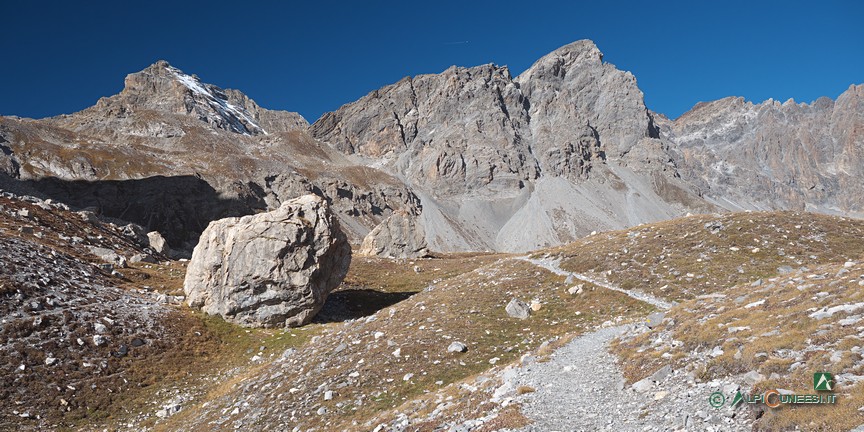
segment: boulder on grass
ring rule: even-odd
[[[307,324],[322,307],[329,293],[339,285],[347,272],[351,258],[351,250],[346,236],[341,230],[326,201],[314,195],[306,195],[283,203],[279,208],[271,212],[237,218],[228,218],[212,222],[202,234],[188,266],[184,287],[188,304],[209,314],[218,315],[231,322],[252,327],[265,327],[298,326]]]
[[[415,258],[424,257],[429,254],[425,237],[425,231],[415,216],[403,210],[396,211],[372,230],[364,239],[358,253],[359,255],[378,256],[393,258]]]

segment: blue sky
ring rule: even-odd
[[[0,71],[0,114],[40,118],[80,110],[122,89],[124,77],[162,58],[209,83],[242,90],[266,108],[298,111],[310,120],[407,75],[441,72],[451,65],[472,66],[491,62],[509,66],[515,77],[543,55],[569,42],[587,38],[595,41],[609,62],[635,75],[651,109],[675,118],[699,102],[738,95],[756,103],[769,98],[810,102],[820,96],[835,98],[851,84],[864,82],[864,1],[700,2],[696,1],[646,2],[449,1],[429,2],[392,1],[316,2],[262,1],[239,2],[121,1],[51,2],[2,0],[0,48],[4,60]]]

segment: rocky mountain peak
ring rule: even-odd
[[[246,109],[230,103],[224,90],[214,85],[204,83],[195,75],[189,75],[172,66],[166,61],[160,60],[140,72],[131,74],[126,77],[124,90],[121,94],[138,107],[166,109],[172,113],[193,115],[217,128],[246,135],[268,134],[267,132]]]
[[[575,151],[582,153],[599,151],[607,154],[612,158],[620,158],[628,154],[662,160],[662,156],[645,154],[639,146],[642,139],[657,138],[654,126],[645,106],[643,95],[631,73],[619,70],[613,65],[602,61],[603,55],[591,40],[580,40],[564,46],[542,57],[515,79],[523,93],[531,103],[530,113],[532,133],[536,141],[554,153],[556,148],[576,146]],[[571,137],[586,137],[577,144],[572,142]]]
[[[200,128],[202,122],[210,127],[246,136],[259,136],[295,130],[305,130],[310,124],[298,113],[263,109],[250,98],[238,90],[225,89],[204,82],[195,74],[187,74],[162,59],[138,72],[132,73],[125,78],[124,89],[117,95],[100,99],[96,105],[76,114],[51,119],[58,125],[79,131],[86,130],[99,134],[149,136],[159,138],[183,136],[191,130]]]

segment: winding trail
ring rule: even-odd
[[[752,431],[752,421],[731,408],[715,409],[709,406],[708,399],[711,393],[720,389],[726,383],[706,384],[687,384],[682,371],[674,371],[647,392],[640,393],[626,385],[617,357],[608,351],[609,342],[628,331],[628,325],[604,328],[582,335],[556,351],[548,361],[540,362],[533,360],[527,361],[504,376],[512,388],[526,386],[536,390],[519,398],[523,414],[533,422],[518,432],[588,431],[643,432],[678,431],[742,431]]]
[[[708,402],[711,393],[730,387],[738,388],[729,381],[715,380],[709,383],[691,382],[683,370],[670,370],[665,373],[652,374],[647,384],[638,389],[627,385],[617,356],[609,352],[610,341],[626,333],[645,331],[644,324],[629,324],[611,327],[603,327],[577,337],[550,355],[548,359],[541,362],[533,357],[526,358],[518,365],[501,373],[504,389],[528,388],[533,390],[516,397],[523,413],[532,422],[518,432],[586,431],[638,431],[642,432],[679,431],[752,431],[752,421],[732,408],[713,409]],[[527,256],[519,258],[556,274],[587,282],[603,288],[622,293],[666,311],[676,304],[642,292],[627,290],[583,274],[561,270],[560,259],[533,259]]]
[[[549,259],[535,259],[525,256],[519,258],[552,272],[558,275],[572,277],[579,280],[590,283],[603,288],[619,292],[641,301],[648,303],[664,311],[672,308],[676,303],[661,299],[640,291],[626,290],[611,284],[580,273],[570,272],[563,270],[560,266],[560,259],[555,260]]]

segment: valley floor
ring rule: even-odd
[[[802,213],[750,213],[698,216],[593,235],[566,246],[540,251],[527,257],[502,254],[454,254],[414,260],[355,257],[348,275],[311,325],[295,329],[245,329],[192,311],[179,302],[184,271],[183,262],[135,263],[125,268],[110,268],[87,250],[98,246],[129,255],[141,252],[117,227],[49,203],[3,198],[0,202],[0,235],[10,247],[1,251],[0,288],[4,310],[0,344],[5,379],[0,388],[10,404],[0,410],[0,430],[222,430],[373,431],[724,430],[849,429],[864,424],[864,317],[864,221]],[[832,372],[837,380],[836,406],[767,408],[760,406],[714,409],[707,400],[713,392],[760,391],[775,387],[801,393],[808,390],[807,374],[820,370]],[[54,287],[39,280],[52,260],[58,272],[76,271],[75,285]],[[506,311],[515,299],[530,305],[530,314],[520,319]],[[109,310],[99,305],[106,298],[122,299],[123,310]],[[79,291],[96,300],[85,305],[73,300]],[[135,315],[135,308],[160,311],[156,316]],[[36,260],[27,250],[42,252]]]

